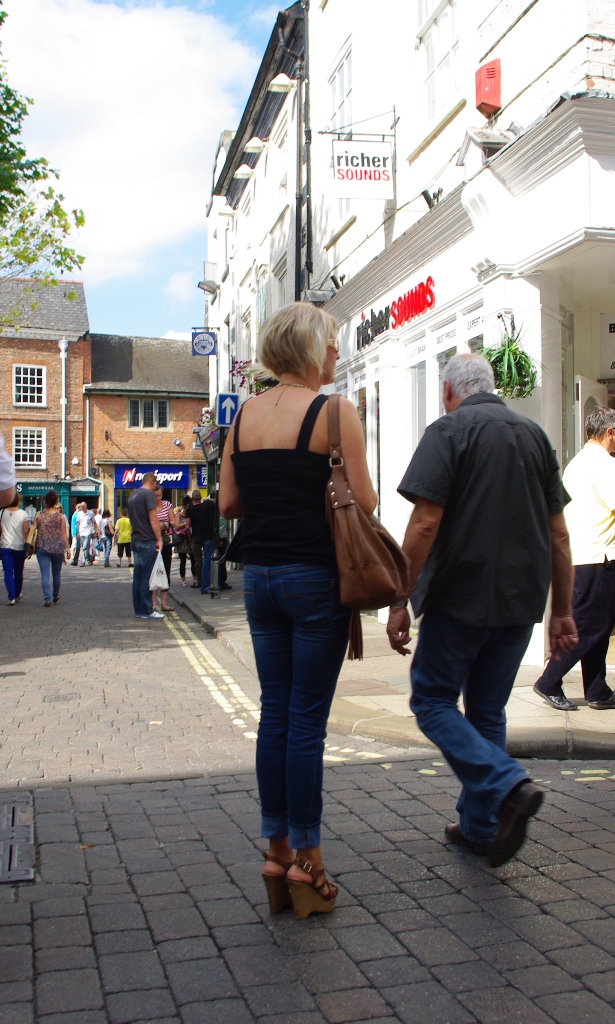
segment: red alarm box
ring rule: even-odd
[[[489,117],[501,109],[501,67],[499,58],[479,67],[475,75],[476,87],[476,107],[485,117]]]

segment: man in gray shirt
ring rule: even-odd
[[[135,617],[153,619],[164,619],[163,615],[153,610],[149,580],[158,553],[162,548],[162,540],[160,526],[156,513],[156,501],[154,492],[157,485],[155,473],[145,473],[143,479],[141,488],[131,494],[128,503],[128,513],[132,528],[132,549],[134,565],[132,592]]]

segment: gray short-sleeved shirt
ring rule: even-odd
[[[562,512],[566,500],[558,465],[548,438],[539,425],[508,409],[504,402],[493,394],[478,394],[464,400],[455,411],[429,425],[397,490],[411,502],[421,497],[445,508],[436,539],[410,599],[417,616],[434,606],[460,621],[477,626],[526,624],[542,620],[549,587],[551,570],[551,545],[548,516]]]
[[[128,503],[128,513],[132,528],[132,540],[140,540],[147,541],[156,540],[156,536],[150,524],[148,512],[156,508],[155,493],[143,487],[131,494]]]

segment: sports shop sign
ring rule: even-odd
[[[435,285],[433,277],[429,276],[424,280],[409,290],[377,313],[372,307],[369,318],[362,312],[361,321],[356,330],[358,350],[370,345],[378,335],[389,329],[397,329],[435,306]]]
[[[153,472],[160,486],[166,489],[179,489],[188,490],[190,483],[189,466],[167,465],[115,465],[114,481],[116,489],[132,489],[139,488],[142,484],[144,475],[149,472]]]
[[[334,193],[337,198],[388,200],[394,199],[392,146],[387,142],[353,142],[333,141],[333,167]]]

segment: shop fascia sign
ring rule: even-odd
[[[333,141],[333,169],[334,191],[337,198],[389,200],[394,198],[392,151],[391,142],[361,142]]]
[[[173,466],[119,466],[115,465],[115,486],[122,488],[136,488],[142,485],[144,475],[149,472],[153,472],[159,485],[163,487],[189,487],[189,467]]]
[[[369,318],[363,311],[361,315],[361,322],[357,328],[357,350],[370,345],[378,335],[391,328],[395,330],[431,309],[435,306],[435,283],[433,277],[429,276],[424,280],[393,301],[383,309],[376,313],[372,307]]]

